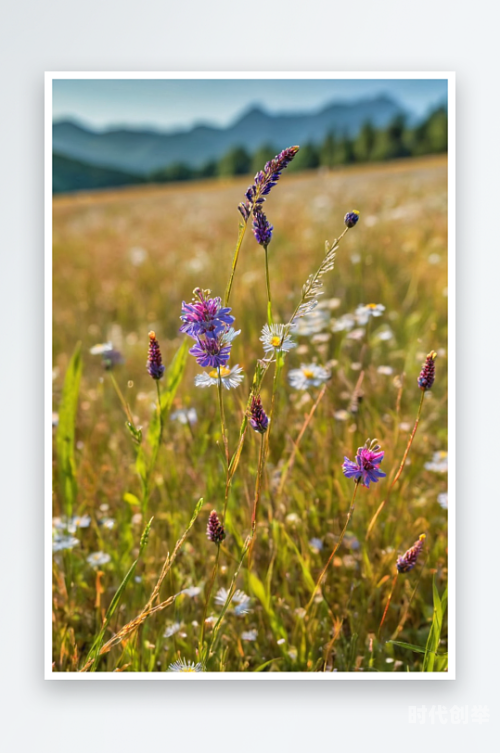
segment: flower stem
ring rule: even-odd
[[[116,393],[121,403],[129,423],[133,425],[133,422],[131,414],[130,409],[112,372],[113,371],[109,371],[109,376],[114,387]]]
[[[203,615],[201,630],[200,644],[199,649],[201,654],[203,649],[204,643],[206,624],[207,615],[213,587],[215,581],[218,568],[219,559],[220,551],[220,544],[217,544],[217,550],[215,562],[210,579],[207,594]]]
[[[368,527],[366,537],[367,541],[379,515],[389,498],[389,496],[394,486],[402,474],[403,469],[417,430],[421,415],[425,395],[425,391],[423,389],[422,392],[419,404],[416,420],[402,459],[401,463],[395,476],[389,486],[386,497],[379,506],[376,512],[372,518]]]
[[[266,274],[267,296],[268,298],[267,309],[268,325],[271,326],[273,321],[272,316],[272,305],[270,283],[269,271],[268,258],[268,244],[264,245],[265,257]]]
[[[247,226],[247,221],[239,224],[239,232],[236,246],[233,258],[232,266],[229,281],[226,289],[224,301],[224,306],[228,305],[237,264],[240,250]]]
[[[252,533],[252,540],[249,548],[248,557],[248,567],[250,568],[254,546],[256,539],[255,535],[256,530],[258,509],[260,498],[263,473],[265,465],[266,449],[265,434],[261,434],[261,439],[259,455],[258,468],[256,480],[254,500],[254,504],[251,523]]]
[[[380,637],[380,632],[382,628],[392,597],[396,584],[398,575],[397,571],[394,577],[391,588],[385,609],[380,623],[378,632]]]
[[[227,433],[224,411],[222,393],[222,381],[221,377],[220,366],[217,367],[218,373],[218,391],[219,405],[221,424],[221,429],[222,433],[225,452],[226,462],[226,467],[229,468],[229,451]]]
[[[326,573],[328,568],[341,544],[345,535],[347,528],[353,514],[355,501],[357,491],[360,481],[356,480],[350,507],[344,527],[323,570],[322,570],[306,608],[306,612],[308,612],[314,600],[316,594]]]

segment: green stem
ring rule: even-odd
[[[225,452],[226,462],[226,467],[229,468],[229,451],[227,433],[224,412],[222,393],[222,381],[221,377],[220,366],[217,367],[218,375],[218,391],[219,405],[221,424],[221,429],[222,433]]]
[[[113,371],[109,371],[109,376],[119,399],[125,412],[127,418],[130,424],[134,425],[129,406],[128,405],[112,372]]]
[[[265,434],[263,433],[261,437],[258,466],[255,489],[254,502],[251,524],[252,532],[252,541],[250,545],[248,556],[248,567],[250,568],[252,559],[252,555],[256,540],[256,531],[258,510],[260,498],[262,481],[265,464],[266,452]]]
[[[267,309],[268,325],[271,326],[273,322],[272,315],[272,305],[270,283],[269,271],[268,258],[268,245],[264,245],[265,257],[266,275],[267,295],[268,301],[267,305]]]
[[[200,644],[199,646],[200,654],[203,650],[205,636],[206,622],[210,600],[218,568],[219,559],[220,551],[220,544],[217,544],[217,550],[215,562],[214,566],[209,583],[206,601],[205,603],[202,622],[201,631]]]
[[[224,306],[227,306],[229,302],[231,291],[236,269],[240,250],[245,233],[246,232],[247,222],[239,224],[239,232],[236,246],[233,258],[231,272],[228,284],[226,289],[224,301]]]
[[[345,535],[349,523],[353,514],[356,495],[360,481],[356,480],[350,507],[344,527],[337,542],[334,547],[332,552],[325,566],[322,570],[306,608],[306,612],[308,612],[314,600],[316,594],[326,573],[328,568],[341,544]]]

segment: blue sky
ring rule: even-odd
[[[162,130],[175,130],[188,128],[198,123],[207,123],[224,127],[230,124],[243,112],[253,105],[259,105],[271,113],[311,111],[337,100],[349,101],[376,96],[382,93],[391,95],[407,109],[418,116],[424,115],[433,107],[447,100],[447,81],[434,79],[340,80],[208,80],[55,79],[53,83],[53,118],[57,120],[69,118],[99,129],[115,126],[153,127]]]

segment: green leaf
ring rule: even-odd
[[[387,643],[417,652],[425,654],[425,648],[416,645],[394,640],[388,640]]]
[[[76,346],[66,371],[59,410],[59,420],[56,435],[56,449],[58,464],[58,474],[62,497],[64,501],[66,516],[71,517],[76,500],[77,492],[76,469],[74,450],[75,440],[75,427],[80,383],[82,370],[81,343],[79,342]]]
[[[135,495],[127,492],[123,496],[123,500],[129,504],[133,506],[137,506],[140,507],[140,502],[139,498]]]
[[[431,627],[427,641],[423,663],[423,671],[428,672],[439,671],[438,667],[442,665],[442,660],[436,665],[437,652],[440,641],[444,615],[446,611],[447,601],[447,586],[441,598],[437,589],[434,576],[433,581],[433,592],[434,612]]]

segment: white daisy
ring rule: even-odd
[[[352,329],[355,325],[356,321],[355,317],[351,314],[346,314],[333,321],[332,330],[333,332],[348,331]]]
[[[101,343],[97,344],[91,348],[89,352],[93,355],[101,355],[113,350],[113,346],[111,342]]]
[[[278,324],[266,324],[262,330],[262,335],[260,339],[263,344],[264,351],[267,353],[280,351],[287,352],[296,346],[296,344],[291,338],[289,332],[290,329],[288,325]]]
[[[230,369],[226,367],[221,367],[220,372],[222,385],[227,389],[235,388],[240,385],[244,377],[243,368],[237,364]],[[218,383],[218,373],[217,369],[214,369],[209,372],[204,372],[195,377],[195,385],[198,387],[203,387],[216,386]]]
[[[199,587],[192,586],[185,589],[184,589],[179,593],[184,594],[185,594],[191,598],[193,598],[197,596],[201,593],[201,588]]]
[[[170,419],[179,421],[181,424],[185,425],[189,424],[192,425],[196,424],[198,419],[196,410],[193,407],[188,409],[180,409],[174,412],[170,415]]]
[[[87,557],[87,561],[92,567],[96,567],[101,566],[110,562],[111,558],[109,554],[100,551],[93,553]]]
[[[291,370],[288,375],[288,379],[291,386],[295,389],[302,390],[306,390],[311,387],[315,387],[319,386],[328,380],[331,375],[325,368],[314,363],[306,365],[302,363],[299,369]]]
[[[247,641],[254,641],[258,638],[257,637],[258,634],[256,630],[251,630],[247,631],[243,631],[241,635],[241,639]]]
[[[78,539],[72,536],[68,536],[56,534],[53,539],[53,552],[57,552],[66,549],[71,549],[76,546],[80,543]]]
[[[436,472],[448,472],[448,453],[444,451],[438,451],[433,454],[432,460],[424,464],[425,469],[430,470]]]
[[[204,671],[203,664],[201,663],[188,662],[183,658],[182,658],[169,665],[168,671],[173,672],[185,672],[198,673]]]
[[[448,508],[448,494],[449,493],[445,492],[444,493],[440,493],[437,498],[437,500],[439,504],[442,508],[447,510]]]
[[[393,374],[393,368],[389,366],[383,365],[382,365],[377,368],[377,372],[380,374],[386,375],[388,376]]]
[[[109,530],[112,530],[115,524],[115,520],[113,518],[105,517],[100,520],[99,523],[100,526]]]
[[[355,316],[359,325],[366,325],[371,317],[378,317],[382,315],[385,310],[385,306],[381,304],[374,304],[372,303],[367,305],[361,304],[357,307],[355,312]]]
[[[168,638],[174,635],[180,630],[181,626],[180,622],[176,622],[172,624],[167,626],[164,632],[163,637]]]
[[[330,319],[330,316],[328,311],[324,309],[319,309],[319,307],[297,321],[295,331],[298,336],[310,336],[319,333],[327,326]]]

